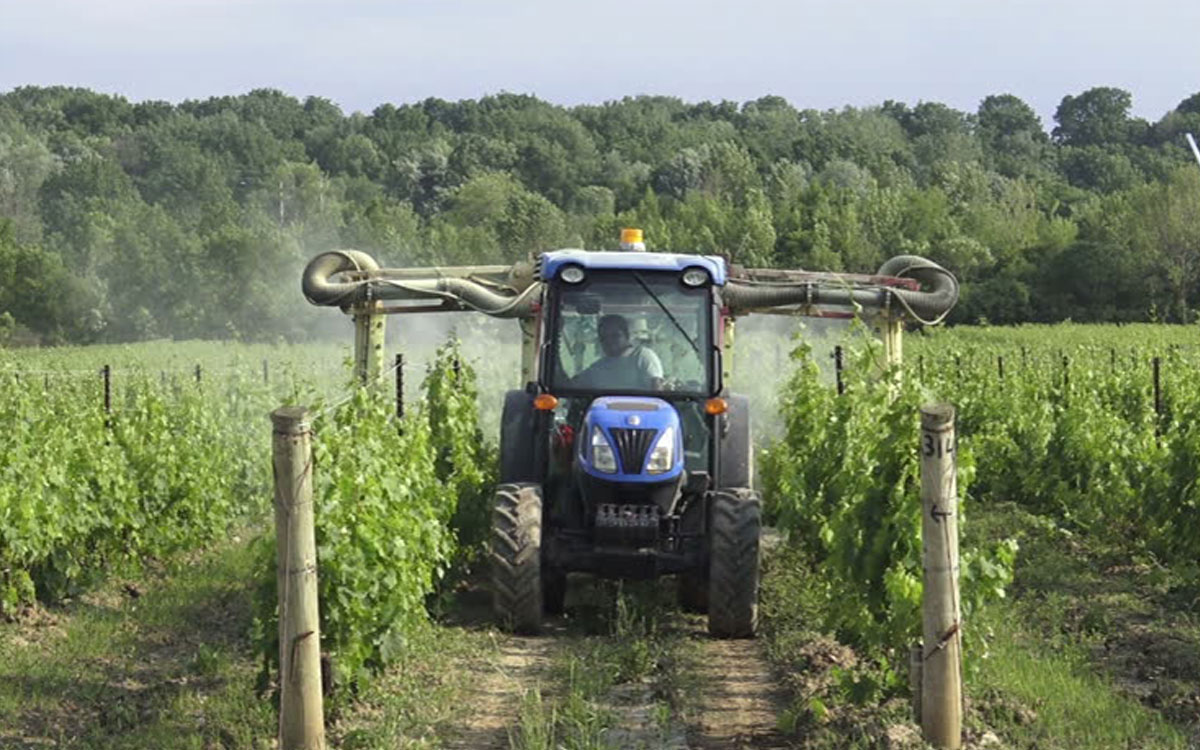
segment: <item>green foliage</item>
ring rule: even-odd
[[[820,624],[873,659],[878,669],[854,675],[846,690],[864,700],[900,686],[904,677],[893,669],[907,645],[920,636],[922,580],[918,410],[926,397],[919,388],[902,387],[900,371],[883,367],[879,345],[861,334],[847,357],[846,393],[840,396],[821,382],[808,345],[800,344],[791,356],[800,364],[780,399],[786,429],[782,439],[765,450],[761,464],[767,510],[777,526],[787,531],[792,544],[804,551],[803,562],[811,572],[806,595],[820,601],[813,609],[825,620]],[[991,549],[963,549],[963,610],[966,617],[989,599],[1002,595],[1011,578],[1016,546],[1006,542]],[[958,491],[966,495],[974,474],[974,459],[968,445],[958,450]]]
[[[802,554],[794,556],[807,610],[820,624],[876,661],[877,668],[848,674],[847,694],[873,696],[903,684],[893,665],[901,663],[901,648],[919,634],[921,582],[916,411],[921,403],[943,400],[956,406],[961,529],[963,533],[960,568],[968,669],[979,648],[969,619],[991,600],[1004,596],[1012,580],[1017,547],[1014,539],[972,543],[970,507],[1015,502],[1060,529],[1064,539],[1081,533],[1186,569],[1200,554],[1197,481],[1200,470],[1200,393],[1191,376],[1199,362],[1192,327],[1141,325],[1116,327],[1076,326],[934,330],[909,342],[904,373],[881,371],[869,344],[848,359],[844,397],[822,383],[807,345],[792,353],[799,367],[781,396],[785,433],[763,456],[764,495],[768,509]],[[1155,408],[1152,358],[1160,358],[1159,407]]]
[[[124,370],[111,415],[104,414],[99,369],[82,376],[0,373],[0,412],[7,427],[0,439],[0,614],[10,614],[37,598],[51,601],[76,593],[115,570],[151,559],[165,560],[219,539],[235,521],[262,514],[267,481],[265,444],[243,429],[249,420],[259,421],[265,408],[264,392],[249,384],[230,383],[230,391],[244,390],[248,398],[220,398],[200,384],[165,389],[158,379]]]
[[[456,339],[441,347],[429,364],[420,402],[409,406],[403,421],[394,418],[394,404],[379,391],[358,388],[348,402],[321,412],[314,420],[314,505],[322,650],[331,656],[337,685],[357,689],[401,653],[406,640],[427,617],[427,598],[456,562],[469,563],[486,531],[486,500],[492,480],[494,449],[484,445],[478,426],[474,373],[462,360]],[[260,548],[258,612],[256,634],[267,666],[278,661],[275,576],[276,540],[268,538]]]
[[[504,263],[554,247],[612,248],[621,225],[641,225],[652,249],[725,254],[740,264],[872,272],[891,254],[916,252],[950,265],[964,283],[964,299],[952,321],[1146,320],[1151,306],[1186,321],[1199,290],[1195,271],[1194,168],[1181,136],[1200,128],[1195,94],[1153,125],[1129,116],[1130,92],[1102,86],[1062,98],[1051,138],[1029,105],[1008,93],[984,98],[975,114],[931,102],[800,112],[776,96],[739,105],[645,97],[567,108],[512,93],[454,102],[435,99],[348,116],[321,98],[298,100],[272,89],[181,103],[140,103],[79,89],[24,87],[0,95],[0,220],[0,309],[43,342],[131,341],[165,336],[274,339],[311,336],[315,314],[285,282],[317,251],[358,246],[390,265]]]
[[[484,440],[479,424],[479,404],[475,370],[463,357],[460,341],[455,337],[438,349],[428,366],[425,380],[422,387],[425,394],[437,478],[457,500],[452,517],[446,519],[456,531],[464,558],[463,562],[469,562],[481,543],[486,539],[490,523],[490,503],[498,458],[495,445]]]
[[[961,443],[980,458],[972,495],[981,502],[1012,501],[1056,520],[1064,528],[1118,541],[1172,561],[1194,560],[1200,551],[1194,513],[1198,447],[1194,426],[1200,395],[1190,375],[1196,365],[1193,328],[1142,325],[1118,327],[1068,327],[939,331],[916,347],[926,388],[958,406]],[[1156,413],[1152,359],[1160,359],[1159,408]],[[1000,379],[998,358],[1004,358],[1005,377]]]

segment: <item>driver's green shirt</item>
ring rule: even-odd
[[[620,355],[610,357],[604,356],[592,364],[573,379],[573,386],[599,390],[608,389],[654,390],[655,385],[654,380],[663,378],[663,370],[661,362],[656,354],[649,349],[639,345],[630,348]]]

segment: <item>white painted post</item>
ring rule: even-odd
[[[724,344],[722,356],[722,380],[727,388],[732,387],[733,375],[734,344],[735,336],[736,322],[733,316],[725,316],[724,334]]]
[[[531,318],[523,318],[518,321],[522,335],[521,374],[520,387],[524,388],[528,383],[537,379],[538,357],[537,336],[537,329],[535,320]]]
[[[889,366],[902,364],[903,358],[903,340],[904,320],[901,315],[890,315],[883,320],[882,325],[885,348],[886,361]]]
[[[358,382],[363,385],[373,384],[382,378],[384,369],[385,316],[382,312],[382,303],[378,301],[369,301],[355,307],[353,316],[355,325],[355,375]]]
[[[281,407],[271,414],[273,425],[273,463],[275,482],[275,516],[277,540],[277,594],[279,603],[280,695],[279,750],[325,750],[317,585],[317,567],[313,510],[311,434],[305,407]]]
[[[921,482],[924,577],[921,722],[924,739],[937,747],[956,750],[962,746],[961,630],[958,583],[959,561],[957,522],[956,449],[953,406],[946,404],[921,407]]]

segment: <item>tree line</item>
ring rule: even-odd
[[[1131,93],[1103,86],[1062,98],[1049,132],[1029,104],[1010,94],[987,96],[972,113],[930,101],[824,111],[798,109],[774,95],[747,102],[690,103],[667,97],[644,96],[567,108],[515,93],[454,102],[437,99],[349,114],[319,96],[300,99],[269,89],[182,103],[136,102],[75,87],[21,87],[0,95],[0,340],[59,342],[124,341],[158,337],[304,338],[315,321],[299,296],[299,272],[312,254],[335,247],[361,248],[392,266],[510,262],[531,252],[560,247],[611,248],[621,226],[641,226],[651,249],[725,254],[738,264],[870,272],[892,254],[916,253],[946,264],[964,284],[953,322],[1190,320],[1200,283],[1200,174],[1183,134],[1200,132],[1200,93],[1192,94],[1154,123],[1131,116]]]

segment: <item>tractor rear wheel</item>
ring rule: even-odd
[[[721,489],[713,495],[711,508],[709,597],[708,622],[710,634],[724,638],[752,638],[755,634],[757,623],[757,604],[759,584],[759,542],[761,522],[761,500],[752,489]]]
[[[706,614],[708,609],[709,584],[706,576],[698,572],[680,573],[677,582],[678,603],[681,609],[686,612],[696,614]]]
[[[489,555],[494,609],[503,626],[522,633],[537,633],[541,629],[543,606],[541,563],[542,512],[542,494],[540,484],[502,484],[497,487],[494,494]]]

